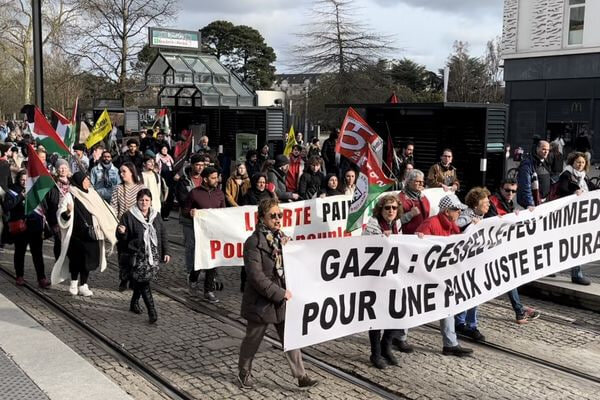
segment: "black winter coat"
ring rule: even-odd
[[[262,323],[279,323],[285,320],[285,281],[277,274],[274,260],[271,255],[272,251],[263,233],[256,229],[252,235],[247,239],[244,245],[244,266],[247,276],[247,281],[241,305],[241,316],[247,320]]]
[[[243,196],[239,205],[243,206],[246,205],[258,205],[262,200],[269,199],[273,199],[276,197],[274,193],[266,189],[261,192],[253,188],[252,188]]]
[[[298,193],[303,200],[308,200],[312,198],[319,193],[321,189],[323,184],[324,176],[320,171],[316,173],[309,169],[304,171],[300,178],[298,186]]]
[[[128,210],[121,218],[119,225],[126,226],[126,232],[122,235],[117,229],[116,236],[119,241],[122,252],[120,256],[120,262],[124,260],[133,260],[137,254],[143,254],[145,249],[145,244],[143,239],[144,229],[143,225]],[[158,243],[157,244],[159,255],[159,260],[162,261],[165,255],[170,255],[170,251],[166,232],[166,228],[159,215],[153,220],[153,225],[156,231]],[[129,261],[125,263],[127,267],[133,267]]]
[[[558,191],[559,197],[565,197],[573,194],[580,189],[578,182],[572,175],[569,171],[565,171],[559,176],[558,187]],[[585,180],[587,184],[589,191],[596,190],[596,186],[592,184],[586,176]]]

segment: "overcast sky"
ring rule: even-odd
[[[378,33],[391,36],[396,50],[389,54],[388,58],[398,59],[406,57],[425,65],[428,69],[435,70],[442,67],[451,51],[455,40],[468,41],[472,56],[483,55],[485,44],[488,40],[501,35],[503,4],[503,0],[355,0],[356,6],[360,7],[359,15],[362,21]],[[278,73],[301,72],[293,68],[293,56],[288,52],[296,39],[293,33],[301,31],[303,24],[310,22],[309,13],[312,4],[312,0],[180,0],[181,9],[178,20],[169,27],[183,29],[196,30],[215,20],[227,20],[237,25],[241,24],[248,25],[258,30],[263,36],[268,44],[274,48],[278,58],[276,64]]]

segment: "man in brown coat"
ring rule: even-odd
[[[444,149],[441,156],[441,161],[431,166],[427,176],[427,186],[430,188],[442,188],[446,191],[450,190],[455,191],[459,189],[459,181],[458,181],[456,168],[452,165],[453,155],[452,150],[448,149]]]
[[[283,342],[284,336],[285,302],[292,297],[291,292],[285,288],[285,284],[282,253],[282,247],[289,239],[280,230],[281,226],[282,214],[276,199],[265,199],[258,205],[258,213],[260,221],[252,235],[247,239],[244,245],[244,265],[247,275],[247,282],[242,301],[241,314],[247,321],[246,334],[241,345],[238,365],[239,371],[238,380],[242,388],[253,388],[251,377],[252,361],[261,343],[269,324],[274,324],[279,338]],[[297,379],[299,387],[310,387],[316,385],[317,381],[307,377],[303,364],[300,349],[284,352],[293,375]]]

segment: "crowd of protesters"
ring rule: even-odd
[[[25,216],[25,204],[27,144],[32,142],[25,125],[12,124],[0,146],[0,184],[2,199],[2,243],[13,243],[16,285],[24,285],[24,255],[29,245],[39,287],[44,288],[70,278],[69,292],[73,295],[94,296],[89,284],[90,271],[106,269],[106,258],[116,246],[119,267],[118,290],[134,289],[128,309],[137,315],[143,312],[138,299],[143,298],[150,324],[158,319],[150,284],[157,275],[160,263],[168,263],[171,258],[164,222],[168,220],[176,202],[185,246],[184,267],[190,297],[200,297],[193,218],[204,209],[257,205],[259,222],[244,247],[244,266],[241,270],[242,316],[249,321],[240,352],[238,380],[243,387],[251,387],[251,365],[268,325],[273,324],[282,340],[286,302],[293,295],[285,287],[281,247],[289,240],[282,232],[280,203],[340,195],[354,196],[357,189],[358,168],[335,153],[338,132],[334,132],[321,144],[317,137],[306,144],[300,132],[289,155],[274,154],[268,145],[248,150],[244,160],[230,162],[211,148],[208,137],[203,136],[178,168],[172,147],[163,132],[143,131],[135,138],[127,138],[120,153],[113,152],[101,143],[89,149],[77,143],[69,160],[48,156],[42,146],[36,146],[36,153],[54,176],[56,184],[45,198],[41,208]],[[467,188],[463,204],[454,192],[461,190],[459,172],[453,164],[452,149],[442,149],[440,160],[425,173],[415,168],[415,147],[413,143],[405,143],[392,170],[397,192],[380,197],[363,235],[454,235],[485,218],[515,212],[517,203],[527,210],[554,198],[596,190],[586,175],[590,162],[586,153],[574,152],[564,158],[559,147],[542,140],[520,165],[517,180],[505,179],[492,192],[484,187]],[[467,356],[473,351],[458,344],[457,332],[479,341],[485,338],[478,328],[477,306],[464,312],[440,321],[444,355]],[[413,352],[405,330],[374,330],[369,333],[372,364],[378,368],[399,364],[391,349],[407,353]],[[518,325],[537,319],[539,312],[521,304],[518,289],[508,292]],[[299,350],[285,353],[299,386],[313,386],[317,382],[306,375]],[[206,269],[202,297],[211,304],[219,302],[216,292],[222,287],[215,269]],[[46,277],[42,248],[43,239],[54,238],[54,266],[50,280]],[[445,193],[438,204],[439,214],[431,215],[432,206],[423,194],[425,187],[443,189]],[[578,266],[570,271],[574,283],[586,285],[590,283]]]

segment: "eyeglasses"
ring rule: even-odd
[[[398,209],[398,206],[395,206],[387,205],[382,208],[387,211],[394,210],[394,211]]]
[[[503,188],[504,191],[508,193],[517,193],[517,190],[515,190]]]
[[[272,213],[269,215],[271,219],[282,219],[283,215],[283,213]]]

